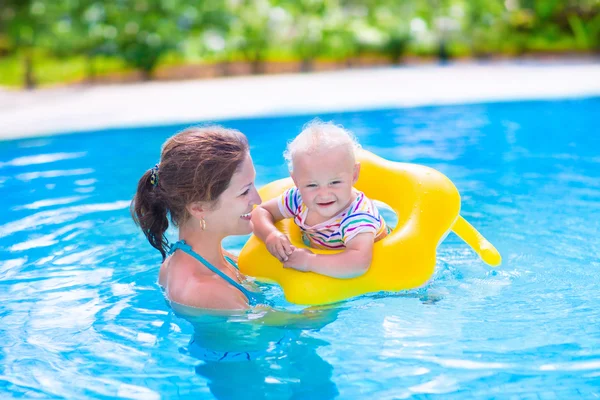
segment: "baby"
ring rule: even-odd
[[[355,151],[360,147],[351,134],[340,126],[315,120],[309,123],[299,135],[289,144],[284,154],[295,186],[284,192],[280,197],[270,200],[255,208],[252,214],[254,233],[265,242],[268,251],[282,262],[284,267],[304,271],[309,271],[337,278],[351,278],[364,274],[370,266],[374,242],[384,238],[388,233],[388,227],[371,200],[353,187],[359,176],[360,164],[356,162]],[[335,254],[315,254],[309,250],[296,248],[290,242],[287,236],[276,229],[274,222],[291,217],[301,230],[304,243],[311,248],[343,250]]]

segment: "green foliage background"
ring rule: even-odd
[[[217,65],[219,75],[229,75],[232,63],[246,62],[250,73],[264,73],[267,62],[298,62],[300,70],[311,71],[320,60],[350,64],[365,57],[374,57],[394,63],[400,63],[406,55],[446,58],[470,56],[480,58],[501,55],[511,56],[540,52],[597,52],[600,48],[600,0],[288,0],[0,0],[0,85],[33,87],[39,84],[93,80],[103,76],[138,71],[142,79],[152,79],[158,66]]]

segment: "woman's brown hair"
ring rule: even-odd
[[[164,235],[169,225],[169,217],[174,225],[178,226],[189,218],[186,206],[195,201],[214,203],[227,188],[233,175],[247,156],[249,149],[246,137],[239,131],[216,126],[188,128],[168,139],[163,146],[159,164],[153,169],[146,171],[139,181],[136,193],[130,207],[132,216],[136,224],[140,227],[152,246],[159,250],[164,260],[169,249],[168,241]]]

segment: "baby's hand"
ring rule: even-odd
[[[291,268],[299,271],[306,272],[310,271],[310,264],[312,257],[315,254],[306,249],[300,249],[296,248],[283,265],[286,268]]]
[[[287,261],[289,256],[293,253],[294,249],[286,235],[278,231],[274,231],[273,233],[269,234],[265,241],[265,244],[269,252],[280,261],[283,262]]]

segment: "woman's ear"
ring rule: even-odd
[[[194,217],[198,219],[203,217],[207,209],[205,204],[201,202],[192,202],[186,206],[186,208],[189,214]]]
[[[353,184],[355,184],[358,180],[360,173],[360,169],[361,165],[358,161],[354,166],[353,177]]]

